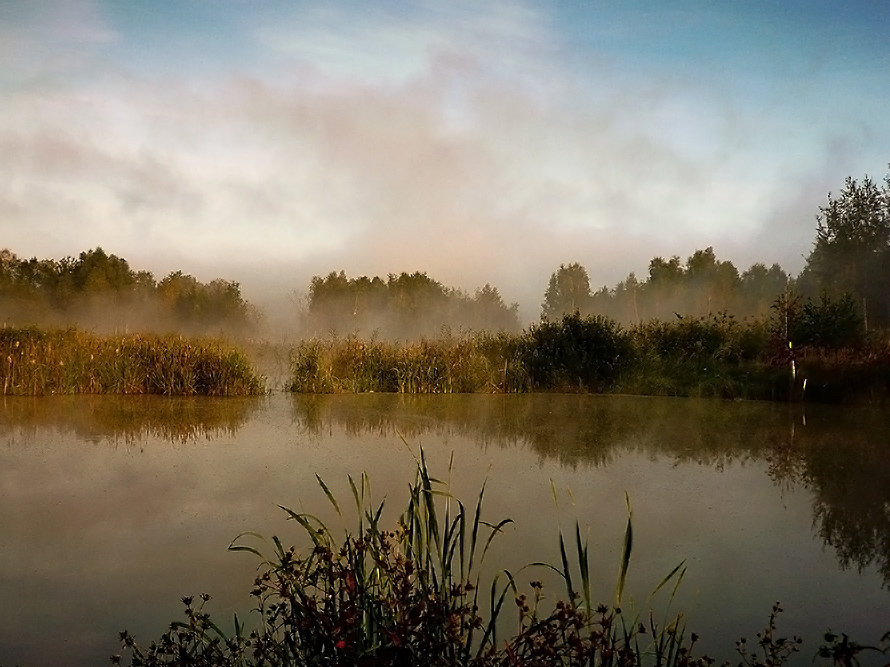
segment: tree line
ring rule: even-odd
[[[742,319],[780,318],[791,337],[812,342],[852,340],[864,330],[890,327],[890,174],[880,184],[867,176],[860,181],[848,177],[842,190],[818,209],[815,241],[800,276],[792,277],[777,264],[756,263],[741,272],[730,261],[718,259],[712,246],[697,250],[682,262],[679,256],[653,258],[643,279],[632,273],[614,286],[592,290],[587,270],[579,261],[561,265],[550,277],[541,308],[541,321],[557,322],[566,315],[603,316],[624,325],[726,314]],[[11,250],[0,250],[0,321],[10,324],[79,325],[102,329],[178,330],[188,332],[257,332],[262,314],[242,298],[239,283],[218,279],[205,284],[179,270],[158,281],[147,271],[133,271],[126,260],[97,248],[60,260],[19,259]],[[487,283],[472,294],[446,286],[422,272],[390,274],[386,277],[348,277],[342,270],[311,278],[306,303],[295,318],[302,336],[352,336],[407,340],[470,331],[519,332],[518,304],[506,304],[497,288]]]
[[[777,297],[789,289],[793,279],[777,264],[767,267],[759,262],[740,274],[732,262],[718,260],[712,247],[694,252],[684,263],[676,255],[667,260],[659,256],[650,260],[648,276],[642,281],[633,272],[611,289],[604,286],[592,292],[586,269],[578,262],[562,265],[551,276],[542,306],[541,319],[555,321],[567,314],[603,315],[623,324],[631,324],[654,320],[667,320],[679,317],[700,317],[719,312],[731,313],[741,318],[762,316],[767,313]]]
[[[741,273],[730,261],[718,260],[712,247],[696,251],[683,262],[678,256],[652,258],[647,275],[642,281],[633,273],[612,288],[604,287],[592,292],[586,268],[578,262],[562,265],[551,276],[542,305],[541,320],[556,321],[567,314],[603,315],[623,324],[725,313],[742,318],[762,318],[777,314],[787,319],[789,328],[832,326],[850,331],[860,325],[862,329],[890,327],[890,174],[880,185],[866,175],[861,182],[849,177],[838,195],[829,194],[827,203],[819,208],[815,242],[800,276],[792,277],[777,264],[768,267],[758,262]],[[817,334],[812,331],[799,335],[811,338]]]
[[[60,260],[44,259],[21,259],[8,249],[0,250],[0,322],[9,325],[76,326],[103,331],[179,331],[196,334],[247,333],[256,329],[260,318],[259,311],[243,300],[238,282],[219,279],[204,283],[181,271],[172,272],[158,282],[151,272],[131,270],[127,260],[98,248],[81,252],[77,258],[67,257]]]
[[[323,337],[334,335],[378,336],[385,339],[414,339],[424,337],[437,337],[445,333],[465,331],[519,331],[518,304],[506,305],[498,289],[488,284],[476,290],[472,296],[461,290],[446,287],[422,272],[391,274],[385,279],[365,276],[350,278],[342,271],[313,277],[310,284],[307,307],[302,319],[302,329],[308,335]]]

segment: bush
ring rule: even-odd
[[[599,316],[582,317],[577,313],[564,316],[560,322],[544,321],[528,330],[520,347],[520,357],[528,373],[533,389],[568,389],[597,392],[606,391],[614,385],[621,371],[631,360],[632,347],[629,338],[614,321]]]

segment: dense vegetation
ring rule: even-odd
[[[410,488],[406,507],[391,531],[383,527],[384,504],[371,503],[368,479],[349,480],[355,504],[356,529],[346,529],[342,541],[314,515],[283,508],[305,531],[308,548],[287,547],[275,536],[266,555],[252,533],[237,537],[229,549],[253,553],[262,560],[251,594],[257,614],[250,628],[235,615],[233,632],[226,633],[203,609],[210,596],[184,597],[185,620],[175,621],[159,639],[142,648],[126,630],[119,635],[134,667],[164,665],[248,666],[333,665],[524,667],[560,665],[643,666],[709,666],[716,660],[695,653],[697,634],[687,631],[684,615],[656,612],[656,597],[675,593],[686,571],[682,562],[658,583],[641,608],[621,608],[633,541],[632,523],[629,512],[614,597],[604,602],[593,598],[588,544],[576,522],[574,535],[559,534],[560,566],[533,563],[515,572],[485,570],[488,547],[510,518],[493,523],[482,519],[484,485],[473,508],[450,496],[447,486],[430,476],[421,451],[415,482]],[[778,633],[778,617],[782,610],[777,602],[756,641],[738,640],[739,665],[780,667],[801,649],[802,639]],[[814,657],[847,666],[869,653],[887,653],[890,633],[882,639],[883,646],[865,647],[845,636],[827,632]],[[566,591],[554,601],[543,589],[553,577]],[[341,507],[320,477],[320,486],[341,519]],[[119,663],[123,656],[113,655],[112,663]]]
[[[89,393],[191,395],[225,396],[259,394],[265,390],[264,381],[255,374],[244,354],[217,341],[187,340],[177,336],[135,335],[98,336],[73,329],[53,330],[0,328],[0,379],[3,395],[33,395]]]
[[[302,392],[376,391],[445,392],[571,390],[768,398],[784,398],[795,395],[836,399],[856,393],[886,396],[890,351],[884,331],[890,324],[890,175],[880,187],[870,179],[848,179],[843,190],[818,210],[816,241],[801,275],[794,279],[776,265],[755,264],[741,274],[731,262],[718,259],[712,247],[696,251],[683,262],[677,257],[651,259],[647,278],[640,282],[633,273],[613,288],[591,291],[587,270],[578,262],[558,267],[545,291],[540,321],[520,331],[516,304],[506,306],[497,288],[487,284],[471,296],[420,273],[350,278],[342,271],[312,278],[305,308],[297,318],[303,339],[293,350],[290,388]],[[4,327],[80,325],[99,331],[180,331],[190,334],[257,334],[261,315],[241,297],[239,284],[220,279],[204,284],[178,270],[157,283],[148,271],[133,271],[123,259],[97,248],[63,260],[21,260],[8,250],[0,251],[0,313]],[[46,385],[52,391],[122,391],[120,384],[66,379],[66,390]],[[12,357],[7,353],[4,387],[37,387],[41,382],[12,376]],[[184,382],[185,392],[201,391]]]
[[[700,317],[722,312],[741,318],[763,318],[778,297],[816,301],[824,297],[833,301],[849,299],[867,329],[890,327],[890,178],[889,174],[881,187],[867,176],[860,182],[849,177],[839,195],[828,194],[827,203],[819,208],[815,242],[800,276],[792,278],[777,263],[769,267],[757,262],[742,273],[730,262],[718,260],[712,247],[696,251],[683,262],[678,256],[653,258],[649,264],[647,277],[641,281],[633,272],[611,289],[604,286],[592,293],[586,269],[578,262],[560,266],[551,277],[542,306],[542,318],[554,320],[566,314],[605,315],[625,324],[645,322],[653,319],[672,320],[675,316]]]
[[[463,291],[445,287],[422,272],[390,274],[386,281],[378,277],[347,278],[344,272],[332,273],[323,278],[317,276],[312,279],[308,297],[308,307],[303,319],[303,331],[312,336],[345,335],[391,339],[413,339],[434,337],[448,331],[519,331],[518,305],[506,306],[497,288],[486,284],[471,297]]]
[[[7,249],[0,250],[0,323],[11,326],[34,325],[53,327],[74,326],[103,331],[127,331],[180,332],[190,334],[249,333],[255,330],[259,322],[259,313],[242,298],[239,283],[218,279],[205,284],[180,271],[172,272],[158,282],[149,271],[134,271],[124,259],[97,248],[58,261],[33,258],[24,261]]]
[[[683,262],[678,256],[653,258],[642,281],[633,272],[613,287],[592,291],[587,271],[580,262],[562,264],[552,275],[544,293],[540,319],[555,322],[565,315],[605,316],[627,327],[655,320],[672,321],[677,317],[700,318],[726,312],[741,321],[767,318],[777,299],[798,303],[800,309],[824,299],[853,311],[866,331],[890,327],[890,174],[880,185],[867,176],[860,181],[848,178],[843,189],[818,208],[815,242],[800,276],[792,277],[777,264],[756,263],[741,272],[729,261],[719,259],[712,247],[696,250]],[[258,310],[243,300],[238,283],[217,279],[205,284],[178,270],[157,281],[149,271],[132,271],[126,260],[97,248],[60,260],[20,260],[10,249],[0,251],[0,321],[8,325],[78,326],[111,331],[175,330],[187,333],[255,333],[262,318]],[[311,278],[304,309],[293,317],[301,335],[316,338],[352,336],[365,339],[412,340],[478,331],[518,333],[518,304],[506,305],[498,289],[488,283],[471,294],[447,287],[422,272],[391,274],[386,278],[362,276],[349,278],[343,270]]]
[[[653,321],[627,328],[600,316],[565,315],[557,322],[545,320],[519,334],[482,334],[402,344],[357,339],[309,340],[297,344],[292,351],[291,391],[315,393],[379,391],[417,393],[564,391],[605,392],[783,400],[797,398],[834,401],[851,399],[884,400],[890,391],[890,349],[879,340],[867,337],[857,311],[847,297],[836,302],[826,297],[818,302],[778,301],[770,319],[741,323],[726,315],[707,318],[677,318],[672,322]]]

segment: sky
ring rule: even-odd
[[[537,318],[549,277],[562,263],[581,262],[595,287],[612,286],[633,271],[644,278],[651,257],[688,256],[708,246],[743,270],[755,262],[777,263],[796,276],[814,241],[817,209],[851,177],[883,179],[890,161],[890,2],[754,1],[736,2],[555,0],[538,2],[166,0],[105,2],[97,0],[0,0],[0,244],[22,257],[62,259],[99,246],[160,277],[179,269],[205,282],[220,277],[239,282],[246,299],[283,310],[302,303],[311,277],[342,269],[351,277],[422,271],[447,286],[472,292],[489,282],[530,321]]]

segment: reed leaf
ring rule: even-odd
[[[315,476],[319,484],[327,498],[336,511],[338,516],[342,519],[343,518],[341,510],[339,505],[337,501],[321,477],[317,473]]]
[[[588,551],[588,547],[586,539],[582,545],[579,522],[576,520],[576,545],[582,588],[582,593],[585,604],[585,611],[589,616],[592,612]]]
[[[616,605],[620,607],[625,585],[627,573],[630,561],[633,541],[632,516],[632,511],[629,496],[625,491],[625,497],[628,516],[624,540],[616,590]]]

